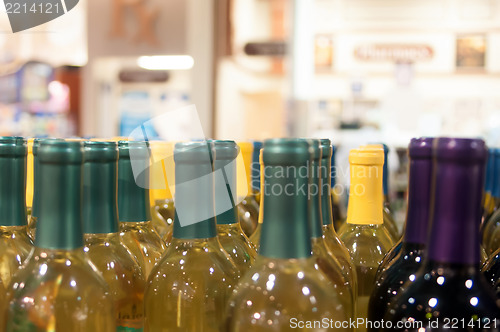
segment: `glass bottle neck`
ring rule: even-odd
[[[428,237],[428,228],[430,216],[431,178],[432,180],[432,159],[428,158],[424,159],[415,159],[410,159],[409,172],[408,201],[404,238],[404,242],[423,244],[427,243]]]
[[[481,214],[481,207],[483,180],[478,174],[482,174],[484,165],[480,163],[472,163],[466,164],[445,160],[437,162],[435,173],[435,197],[432,227],[429,245],[429,260],[437,262],[474,265],[479,263],[480,259],[479,230],[478,224]]]
[[[72,250],[83,246],[83,234],[81,206],[82,198],[82,167],[81,163],[74,163],[60,164],[45,162],[40,164],[40,189],[39,193],[43,200],[41,200],[40,211],[37,222],[35,246],[40,248]]]
[[[175,200],[176,207],[173,230],[173,237],[179,239],[199,239],[215,237],[216,235],[215,207],[214,202],[214,175],[210,161],[207,157],[207,160],[203,161],[187,163],[176,161],[175,170],[175,179],[176,183]]]
[[[84,168],[83,211],[83,217],[84,233],[113,233],[118,232],[118,221],[117,198],[116,194],[117,190],[117,185],[116,181],[117,173],[117,161],[109,161],[107,162],[85,162],[83,168]]]
[[[146,221],[151,219],[150,213],[149,190],[138,185],[139,179],[134,177],[134,175],[130,158],[124,158],[120,157],[118,164],[118,214],[120,222],[125,222]],[[140,174],[141,177],[140,182],[144,184],[149,183],[149,173],[146,166],[144,172]],[[143,162],[147,163],[147,159]]]
[[[0,210],[2,213],[0,220],[0,226],[22,226],[27,224],[26,207],[26,198],[25,194],[26,182],[26,156],[0,156]]]
[[[308,164],[302,164],[285,166],[275,165],[265,165],[264,171],[263,199],[263,219],[259,253],[260,255],[272,258],[305,258],[311,256],[311,232],[308,223]]]

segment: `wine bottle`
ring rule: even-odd
[[[90,260],[98,270],[108,285],[114,301],[116,313],[116,331],[143,331],[144,320],[143,307],[143,300],[145,285],[145,279],[142,273],[141,268],[131,252],[120,242],[117,202],[117,170],[118,150],[116,142],[86,141],[84,145],[83,186],[83,209],[84,251]]]
[[[243,231],[249,237],[255,230],[258,224],[259,206],[253,193],[251,179],[252,159],[253,145],[249,142],[238,142],[242,156],[243,164],[238,163],[238,189],[239,187],[238,198],[240,202],[238,205],[238,212]],[[243,168],[245,172],[242,171]]]
[[[348,266],[344,266],[333,252],[329,249],[323,236],[322,223],[322,203],[321,199],[322,191],[322,183],[321,179],[322,175],[330,172],[330,169],[322,166],[322,149],[319,139],[311,139],[307,141],[311,146],[312,156],[310,167],[310,183],[308,195],[310,201],[309,208],[308,219],[311,225],[311,237],[312,255],[316,259],[317,265],[328,277],[337,291],[337,295],[343,306],[345,314],[349,317],[355,317],[355,301],[357,295],[353,286],[352,276],[348,271]],[[329,182],[325,185],[329,190]]]
[[[51,331],[94,332],[115,332],[115,311],[112,297],[105,282],[83,251],[82,212],[81,208],[82,188],[82,164],[83,154],[81,142],[72,142],[45,140],[40,145],[38,150],[39,174],[39,213],[37,222],[35,248],[23,266],[13,277],[8,290],[8,307],[6,315],[6,332],[47,332]]]
[[[173,171],[173,143],[161,141],[151,141],[150,145],[152,157],[152,162],[150,168],[150,196],[152,224],[155,229],[162,238],[168,244],[171,240],[173,229],[173,222],[175,214],[175,207],[171,189],[175,188],[173,181],[174,176]],[[168,178],[173,182],[169,184]]]
[[[251,166],[251,181],[253,195],[255,196],[256,201],[260,206],[260,189],[261,185],[260,180],[260,163],[259,159],[261,150],[263,145],[261,141],[253,141],[252,163]]]
[[[145,330],[151,332],[178,331],[189,332],[220,331],[222,327],[227,301],[239,277],[239,272],[229,256],[222,247],[217,237],[214,203],[214,177],[212,159],[214,153],[212,143],[202,142],[189,142],[185,143],[177,143],[174,150],[176,191],[176,213],[172,241],[158,265],[154,268],[148,280],[145,295],[145,305],[146,319]],[[195,203],[196,209],[192,208]]]
[[[215,207],[216,213],[217,233],[220,243],[242,274],[246,272],[253,263],[257,254],[255,248],[243,231],[239,222],[238,214],[236,204],[237,195],[236,182],[236,159],[239,152],[239,146],[233,141],[213,140],[215,155],[214,165],[215,179],[214,183],[215,195]]]
[[[408,146],[409,167],[408,206],[405,231],[401,250],[394,259],[385,266],[380,265],[377,275],[376,285],[369,302],[368,319],[373,322],[382,320],[391,302],[401,291],[401,287],[406,281],[414,279],[417,272],[423,263],[426,244],[429,230],[431,186],[433,165],[432,154],[432,146],[433,138],[413,138]]]
[[[258,223],[257,227],[250,237],[249,238],[250,240],[254,245],[257,250],[258,251],[260,244],[260,238],[262,229],[263,215],[263,200],[261,199],[259,203],[259,208]],[[262,188],[262,186],[264,182],[264,168],[262,160],[262,147],[261,147],[259,155],[259,160],[260,174],[259,172],[260,180],[260,185]],[[259,191],[262,192],[262,190]]]
[[[0,250],[2,257],[0,260],[0,280],[2,280],[4,285],[8,286],[13,275],[24,263],[33,248],[33,244],[27,233],[27,226],[25,196],[26,166],[27,147],[26,140],[20,137],[0,137],[0,246]]]
[[[118,167],[118,211],[121,242],[131,251],[139,263],[144,276],[147,279],[152,269],[160,259],[166,248],[165,243],[153,227],[151,223],[149,196],[149,189],[145,188],[149,185],[149,148],[147,142],[135,141],[118,141],[119,154]],[[136,164],[137,168],[143,171],[135,177],[132,166],[132,162]]]
[[[409,331],[441,331],[454,325],[463,331],[500,331],[500,309],[497,304],[495,296],[485,277],[479,272],[480,252],[478,221],[481,217],[482,190],[484,182],[484,171],[487,152],[484,142],[479,139],[437,138],[434,143],[435,172],[434,179],[434,198],[430,239],[424,264],[414,279],[407,282],[389,307],[386,317],[394,326],[399,322],[414,322],[403,328],[390,330]]]
[[[321,163],[321,170],[320,174],[321,180],[321,209],[322,231],[323,237],[326,245],[339,262],[342,267],[345,276],[356,299],[357,295],[357,280],[356,271],[348,251],[346,247],[337,234],[334,225],[332,212],[330,182],[331,184],[331,164],[333,148],[329,139],[321,139],[320,142],[322,154]]]
[[[367,318],[368,304],[369,298],[374,288],[376,271],[384,256],[394,243],[385,227],[383,219],[383,197],[382,182],[383,174],[382,167],[384,163],[384,153],[382,148],[371,148],[352,149],[349,154],[350,170],[350,190],[347,220],[340,230],[340,237],[349,251],[351,258],[356,269],[358,294],[356,314],[358,318]],[[365,331],[363,327],[358,327],[359,331]]]
[[[311,158],[308,141],[301,139],[272,139],[264,141],[262,150],[263,162],[266,172],[261,173],[265,176],[261,192],[264,211],[259,253],[256,262],[241,279],[229,302],[226,329],[233,332],[243,331],[247,332],[288,331],[307,321],[342,322],[348,319],[335,289],[321,270],[316,268],[316,259],[312,256],[311,237],[311,228],[308,219],[308,171]]]
[[[336,147],[332,145],[332,151],[330,165],[331,163],[331,170],[330,179],[331,191],[330,195],[333,221],[333,224],[336,231],[340,230],[341,226],[345,223],[346,219],[345,202],[341,191],[338,190],[336,180],[337,169],[336,162]]]

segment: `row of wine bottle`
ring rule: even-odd
[[[300,329],[362,331],[435,331],[454,326],[465,331],[500,331],[500,303],[494,291],[499,285],[499,254],[494,252],[480,273],[481,247],[479,239],[487,149],[482,139],[428,138],[413,139],[409,146],[410,169],[407,218],[403,238],[399,236],[388,207],[384,147],[373,143],[350,151],[350,188],[346,222],[334,222],[336,198],[332,194],[332,145],[328,139],[271,139],[256,147],[217,140],[177,143],[171,152],[163,143],[135,141],[85,141],[53,139],[33,140],[34,195],[28,226],[25,199],[27,142],[20,137],[1,137],[0,142],[0,248],[0,327],[8,331],[283,331]],[[238,205],[237,162],[240,147],[247,165],[250,194]],[[176,187],[164,185],[170,162],[150,164],[151,156],[173,156]],[[258,167],[249,166],[251,158],[260,162]],[[485,193],[484,206],[494,197]],[[169,188],[175,189],[175,208]]]

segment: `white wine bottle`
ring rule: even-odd
[[[83,151],[81,142],[52,141],[43,141],[38,149],[40,184],[40,208],[37,222],[35,248],[23,267],[13,277],[8,290],[8,307],[6,315],[6,332],[39,332],[67,331],[78,332],[111,332],[116,331],[113,299],[105,282],[83,251],[83,236],[81,215],[82,169]]]
[[[310,224],[308,220],[308,171],[311,158],[308,141],[301,139],[272,139],[265,141],[263,149],[264,181],[261,192],[264,208],[259,254],[255,263],[240,280],[229,302],[226,325],[226,330],[240,332],[294,331],[307,322],[321,322],[326,324],[314,329],[318,330],[335,329],[334,322],[343,322],[349,318],[344,311],[340,300],[334,287],[326,275],[316,267],[317,262],[312,253]],[[341,331],[347,329],[336,328]]]
[[[143,300],[145,285],[145,280],[140,265],[129,250],[120,242],[117,203],[117,169],[118,151],[116,142],[86,141],[84,145],[84,156],[85,161],[83,165],[83,224],[85,245],[84,250],[87,256],[99,271],[109,287],[115,304],[116,314],[116,332],[138,332],[143,331],[144,319]]]
[[[383,149],[352,149],[349,155],[351,181],[347,220],[340,230],[340,237],[346,246],[356,269],[358,294],[357,301],[357,318],[367,318],[369,298],[375,286],[375,277],[378,267],[384,256],[393,246],[394,242],[384,225],[383,216],[383,191],[382,187],[384,156]],[[366,331],[366,325],[362,327],[358,326],[358,331]]]
[[[25,198],[26,162],[27,149],[26,140],[20,137],[0,137],[0,245],[0,251],[1,255],[0,264],[0,279],[5,286],[9,285],[13,274],[23,265],[33,248],[33,244],[27,232],[27,224]]]
[[[215,220],[214,197],[214,177],[212,159],[214,153],[212,143],[202,142],[176,143],[174,151],[176,186],[175,196],[176,210],[172,240],[161,260],[153,270],[148,280],[145,295],[145,331],[154,332],[176,331],[181,332],[209,332],[221,330],[228,299],[239,277],[239,271],[218,240]]]

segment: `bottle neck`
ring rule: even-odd
[[[323,170],[321,166],[321,160],[313,159],[311,163],[311,184],[309,188],[310,209],[309,210],[309,221],[311,224],[311,238],[322,238],[322,218],[321,211],[322,213],[321,204],[321,186],[320,175]]]
[[[253,161],[251,166],[252,180],[252,190],[254,194],[258,193],[260,190],[260,171],[259,156],[254,154]]]
[[[25,194],[26,182],[26,156],[0,156],[0,226],[22,226],[26,225],[27,218],[26,215],[26,198]]]
[[[384,148],[384,155],[383,174],[383,187],[384,201],[389,202],[389,195],[388,197],[389,191],[389,176],[388,163],[387,156],[388,158],[388,153]]]
[[[423,244],[427,243],[429,230],[430,208],[431,187],[432,173],[432,159],[411,159],[409,166],[408,206],[407,210],[405,231],[404,236],[404,242]]]
[[[186,163],[176,162],[175,169],[175,179],[176,183],[175,198],[175,205],[176,207],[173,230],[173,237],[179,239],[192,239],[211,238],[216,236],[216,227],[214,203],[214,175],[211,164],[208,160],[204,162]]]
[[[83,221],[84,233],[114,233],[118,232],[117,189],[117,161],[108,161],[100,162],[90,161],[84,163],[83,170],[84,175],[83,196]]]
[[[331,189],[330,185],[332,176],[331,175],[331,161],[327,158],[321,158],[321,170],[320,174],[321,178],[321,216],[323,225],[333,224],[332,206],[331,197]]]
[[[39,196],[40,182],[39,165],[39,161],[37,155],[38,154],[33,153],[33,196],[32,205],[31,216],[35,218],[38,217],[39,211]]]
[[[370,165],[350,164],[350,176],[351,180],[349,196],[347,223],[351,224],[366,225],[378,225],[383,224],[383,201],[382,180],[383,174],[382,165]]]
[[[149,190],[138,185],[137,182],[145,184],[149,183],[149,174],[147,166],[146,164],[144,168],[144,172],[138,176],[147,177],[146,179],[135,180],[130,158],[124,158],[120,157],[118,164],[118,217],[121,222],[134,222],[147,221],[151,219],[150,213]],[[145,159],[143,163],[147,164],[147,159]]]
[[[308,166],[304,164],[295,166],[277,166],[265,165],[264,172],[264,184],[262,188],[263,202],[263,219],[259,254],[266,257],[287,259],[294,258],[308,258],[311,254],[311,233],[308,221]]]
[[[236,203],[237,199],[236,180],[237,182],[236,163],[236,159],[232,161],[224,160],[218,160],[216,159],[214,163],[215,173],[214,175],[216,180],[214,181],[215,199],[215,204],[216,220],[217,224],[231,224],[239,222]]]
[[[40,208],[37,222],[35,246],[40,248],[51,249],[55,249],[72,250],[83,246],[82,212],[81,208],[82,198],[82,167],[80,163],[76,164],[47,163],[39,163],[40,186],[39,191],[40,197],[44,197],[40,201]]]
[[[429,260],[436,262],[462,264],[479,264],[480,257],[479,234],[478,221],[481,217],[481,206],[483,178],[478,175],[483,173],[482,164],[478,163],[463,164],[445,160],[437,162],[435,173],[435,198],[433,211],[432,226],[429,247]]]

